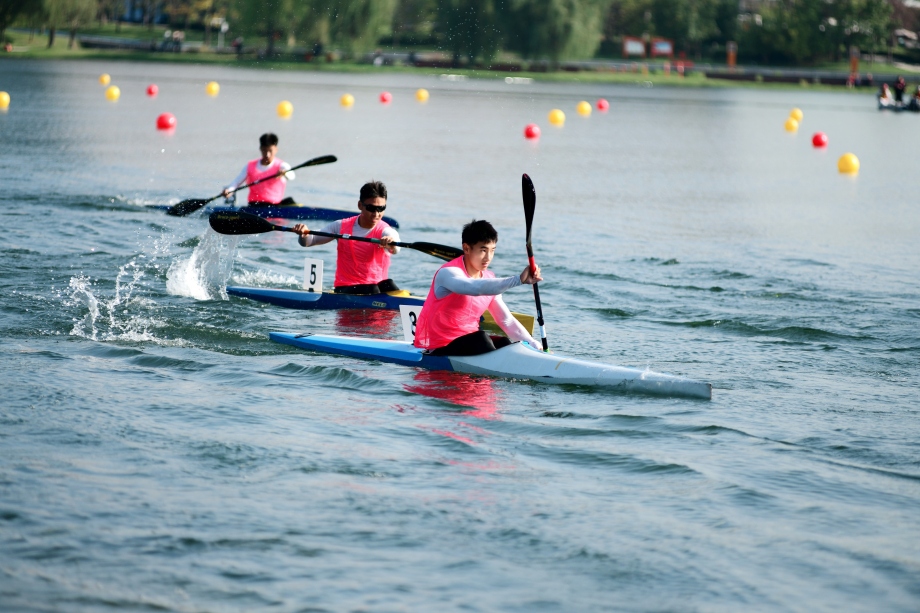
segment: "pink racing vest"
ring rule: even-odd
[[[248,202],[266,202],[276,204],[281,202],[284,199],[285,183],[280,176],[275,179],[263,182],[249,188],[248,197]],[[260,160],[256,159],[249,162],[247,166],[247,172],[246,183],[251,183],[258,180],[276,175],[281,169],[282,160],[275,158],[266,170],[261,172],[257,170],[257,166]]]
[[[340,239],[337,243],[337,259],[334,286],[342,286],[375,284],[388,278],[388,273],[390,262],[390,254],[378,244]],[[380,219],[365,237],[369,238],[380,239],[385,229],[391,227],[385,222]],[[342,234],[351,235],[359,216],[343,219],[341,226]]]
[[[478,330],[481,316],[488,309],[495,297],[494,295],[473,296],[451,293],[439,300],[435,295],[435,283],[434,278],[417,322],[414,346],[431,350],[438,349],[445,346],[455,339]],[[455,267],[461,269],[468,276],[462,256],[444,264],[441,268]],[[482,273],[483,278],[494,278],[495,274],[487,270]]]

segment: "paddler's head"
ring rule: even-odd
[[[261,157],[260,162],[263,166],[267,166],[272,163],[277,152],[278,138],[274,133],[266,133],[260,136],[260,147]]]
[[[462,236],[462,244],[464,255],[464,263],[469,276],[478,278],[488,267],[493,258],[498,238],[498,233],[488,221],[482,220],[475,220],[463,227]]]
[[[360,213],[358,222],[361,227],[368,229],[373,228],[382,217],[387,204],[387,189],[383,182],[372,180],[362,186],[359,196],[358,207]]]

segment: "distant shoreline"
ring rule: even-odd
[[[13,52],[0,53],[0,58],[14,60],[42,60],[142,62],[207,65],[292,71],[307,71],[352,74],[416,74],[424,76],[438,76],[448,74],[459,79],[527,79],[538,82],[606,84],[674,87],[751,89],[849,92],[863,94],[874,92],[881,80],[889,80],[890,74],[880,75],[873,84],[853,88],[816,82],[817,73],[838,75],[829,71],[813,71],[805,78],[807,71],[799,68],[775,69],[771,71],[790,79],[798,79],[798,82],[772,82],[769,74],[765,80],[745,80],[709,77],[690,63],[686,77],[677,73],[675,61],[672,65],[671,74],[664,74],[659,70],[642,70],[643,62],[631,62],[632,71],[596,70],[516,71],[444,67],[422,67],[396,64],[378,66],[371,63],[353,60],[319,61],[310,62],[280,59],[266,60],[247,55],[241,58],[232,53],[189,51],[179,53],[164,51],[132,50],[128,49],[108,50],[77,48],[68,50],[66,33],[58,36],[55,46],[49,49],[37,35],[34,40],[40,44],[26,42],[26,33],[7,31],[14,36]],[[725,71],[724,67],[714,69]]]

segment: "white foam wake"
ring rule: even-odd
[[[199,300],[228,299],[225,288],[232,272],[235,249],[242,236],[233,236],[221,235],[209,229],[188,258],[181,258],[174,261],[168,270],[166,287],[168,292],[174,295],[190,297]]]

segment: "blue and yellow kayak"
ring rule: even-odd
[[[245,206],[239,208],[226,206],[204,207],[205,215],[209,215],[214,212],[227,211],[245,212],[264,218],[273,218],[293,220],[306,220],[310,219],[324,221],[335,221],[357,215],[358,211],[347,211],[317,207],[311,207],[299,204],[290,205],[264,206],[253,207]],[[396,220],[390,217],[384,216],[383,220],[394,228],[398,228],[399,224]],[[151,208],[159,210],[170,210],[170,205],[147,205]]]

